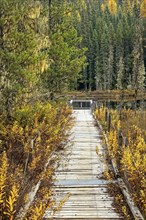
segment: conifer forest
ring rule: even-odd
[[[142,214],[146,219],[146,0],[0,0],[0,220],[42,220],[47,210],[53,210],[54,214],[60,209],[68,198],[65,198],[58,203],[53,199],[53,189],[54,173],[57,168],[61,153],[68,145],[71,130],[74,125],[73,107],[69,105],[69,93],[76,97],[81,93],[88,94],[96,93],[96,106],[94,110],[94,116],[99,121],[106,133],[108,141],[107,151],[114,158],[119,170],[120,175],[130,192],[135,203]],[[108,102],[103,98],[102,102],[98,102],[98,95],[101,91],[104,96],[112,94],[121,98],[114,103],[108,97]],[[118,140],[119,129],[128,141],[127,147],[118,148]],[[121,211],[123,219],[133,219],[123,204]],[[124,93],[128,96],[133,93],[132,103],[125,103],[124,97],[119,95]],[[111,129],[106,119],[107,114],[112,114]],[[112,178],[107,170],[105,178]],[[117,205],[120,201],[120,197],[116,197]]]

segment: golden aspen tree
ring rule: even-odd
[[[140,9],[140,13],[141,17],[146,17],[146,0],[144,0],[141,2]]]
[[[104,12],[106,8],[105,4],[103,2],[101,5],[101,11]]]
[[[108,2],[108,6],[109,12],[113,15],[115,15],[117,11],[117,4],[115,0],[109,0]]]

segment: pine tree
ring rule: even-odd
[[[29,2],[14,0],[15,1],[10,0],[7,2],[2,0],[0,21],[1,27],[0,42],[1,50],[0,54],[1,76],[1,100],[3,111],[6,112],[7,119],[9,119],[11,112],[27,98],[30,98],[30,94],[34,91],[35,86],[39,80],[40,73],[44,70],[49,63],[46,52],[41,49],[48,47],[49,43],[48,37],[44,36],[44,33],[40,33],[42,32],[42,26],[40,32],[40,23],[41,21],[43,26],[44,23],[40,16],[41,16],[41,9],[42,7],[40,2],[27,1]]]
[[[134,47],[133,54],[133,69],[132,84],[132,88],[136,91],[140,89],[141,90],[143,90],[144,86],[145,74],[145,70],[143,56],[142,47],[140,42],[136,42]]]
[[[142,18],[142,14],[145,8],[145,1],[133,1],[129,0],[117,1],[113,0],[105,1],[101,1],[85,0],[87,6],[85,11],[82,11],[81,17],[82,17],[81,23],[81,27],[79,30],[83,37],[83,41],[82,46],[85,46],[89,49],[86,53],[88,64],[86,71],[86,78],[90,82],[88,82],[90,89],[94,89],[96,83],[96,88],[109,89],[117,89],[117,79],[120,80],[120,86],[118,82],[118,88],[126,89],[128,87],[132,85],[133,77],[135,71],[133,65],[133,59],[135,59],[134,61],[137,65],[142,66],[140,63],[136,62],[136,58],[134,58],[135,44],[141,44],[141,49],[139,49],[140,57],[141,62],[145,61],[146,66],[146,58],[145,41],[146,35],[144,30],[145,22]],[[141,43],[137,41],[138,37],[139,32],[142,39]],[[137,30],[138,25],[141,29]]]
[[[56,0],[57,1],[52,1],[51,7],[50,28],[50,36],[51,44],[48,56],[53,61],[47,71],[43,74],[42,78],[45,88],[51,93],[53,98],[55,93],[61,93],[66,91],[70,86],[78,78],[78,74],[81,70],[85,60],[84,52],[84,48],[82,49],[78,46],[81,41],[81,37],[78,37],[78,33],[74,26],[74,15],[76,11],[73,4],[65,0],[61,2]]]
[[[117,89],[123,90],[122,89],[124,88],[123,84],[124,76],[124,66],[123,57],[121,56],[119,60],[117,71]]]
[[[142,37],[142,23],[140,15],[140,3],[137,1],[136,0],[134,5],[135,17],[135,41],[133,51],[133,69],[132,82],[132,86],[134,90],[135,88],[135,95],[136,95],[138,90],[144,88],[145,72],[144,63],[143,54]]]

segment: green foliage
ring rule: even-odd
[[[82,39],[78,35],[77,31],[74,26],[75,17],[76,13],[76,8],[73,4],[66,1],[61,1],[53,1],[50,7],[50,36],[51,44],[49,52],[49,57],[52,61],[50,67],[42,76],[43,83],[50,92],[54,97],[54,93],[62,93],[70,88],[71,83],[75,82],[82,67],[84,65],[85,57],[84,55],[85,49],[79,48],[79,45]]]
[[[41,52],[42,49],[47,46],[48,47],[49,43],[48,39],[44,37],[44,33],[40,33],[40,24],[45,17],[41,14],[42,8],[40,2],[36,2],[29,0],[28,2],[15,0],[4,1],[2,0],[2,12],[0,16],[0,27],[1,31],[0,37],[0,41],[1,79],[1,91],[2,103],[3,111],[5,111],[8,118],[11,113],[13,107],[14,110],[16,104],[20,104],[25,100],[26,96],[30,98],[30,92],[32,91],[39,80],[40,75],[41,71],[41,64],[43,60],[46,60],[46,63],[48,63],[47,59],[46,52]],[[42,23],[45,25],[45,22]]]
[[[79,22],[78,17],[80,16],[77,10],[78,6],[78,2],[74,4],[65,0],[61,2],[56,0],[57,1],[50,1],[49,7],[47,1],[40,1],[28,0],[30,1],[10,0],[6,1],[2,0],[1,4],[0,25],[0,72],[1,88],[0,92],[1,98],[1,105],[3,113],[3,116],[6,116],[7,120],[11,119],[11,114],[17,106],[21,106],[21,104],[38,100],[42,95],[40,94],[47,94],[47,98],[54,99],[54,93],[59,93],[69,88],[71,84],[77,80],[79,73],[84,65],[85,59],[84,52],[85,54],[85,49],[80,48],[81,37],[79,36],[75,27],[75,22]]]

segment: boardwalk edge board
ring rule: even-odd
[[[135,204],[131,195],[127,187],[122,178],[119,178],[119,171],[116,165],[115,160],[111,158],[110,157],[111,161],[112,164],[113,168],[113,169],[115,176],[117,179],[118,184],[127,203],[134,218],[135,219],[140,220],[144,220],[144,218],[136,204]],[[98,126],[102,132],[105,140],[106,142],[107,147],[108,145],[108,139],[104,130],[98,119],[96,118],[94,113],[93,112],[93,116],[95,120],[96,121]],[[112,155],[108,155],[110,156]]]
[[[35,184],[37,185],[32,186],[30,192],[28,194],[28,202],[24,205],[26,206],[22,207],[16,217],[16,218],[20,220],[24,218],[29,208],[33,202],[38,191],[42,182],[42,179],[39,179],[37,183]],[[56,158],[56,155],[54,153],[54,151],[53,151],[50,156],[50,157],[46,163],[44,167],[44,172],[50,164],[51,161],[55,158]]]

